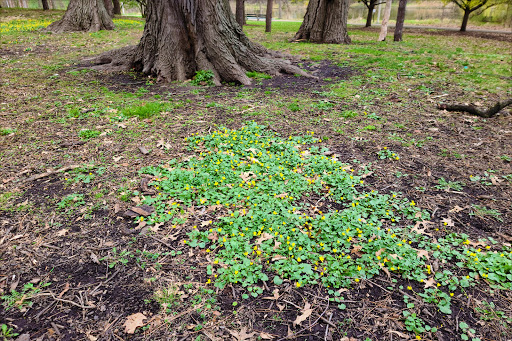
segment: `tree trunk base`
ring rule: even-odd
[[[103,0],[71,0],[65,13],[62,19],[53,23],[46,27],[45,31],[49,32],[58,33],[78,31],[82,31],[95,32],[101,30],[114,30],[114,25],[111,17],[105,8]]]
[[[348,35],[347,30],[348,0],[309,0],[308,7],[303,22],[295,36],[291,41],[308,41],[314,43],[345,44],[351,43],[351,39]]]
[[[156,77],[158,82],[182,81],[193,78],[198,70],[211,70],[214,75],[214,84],[219,85],[223,82],[234,82],[248,85],[252,82],[245,72],[254,71],[274,75],[282,73],[295,74],[312,77],[278,53],[268,50],[262,46],[252,42],[247,38],[231,13],[228,2],[215,0],[202,0],[197,2],[197,7],[192,10],[185,6],[188,2],[180,0],[153,0],[148,3],[148,16],[142,38],[137,47],[130,47],[106,53],[93,60],[96,69],[120,71],[133,69],[138,72]]]
[[[473,105],[451,104],[442,104],[438,105],[438,109],[452,111],[466,112],[472,115],[478,116],[484,118],[490,118],[495,116],[499,112],[506,107],[512,104],[512,98],[503,101],[499,101],[487,110],[483,110],[478,108]]]

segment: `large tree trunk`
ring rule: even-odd
[[[273,4],[273,0],[267,0],[266,15],[266,21],[265,32],[271,32],[272,20]]]
[[[121,15],[121,8],[120,1],[118,0],[113,0],[113,14],[116,15]]]
[[[113,8],[113,4],[112,0],[104,0],[104,2],[105,8],[110,16],[111,17],[115,16],[114,15]]]
[[[468,22],[471,11],[469,9],[465,9],[462,23],[460,30],[461,32],[465,32],[467,27]]]
[[[158,81],[165,82],[192,79],[199,70],[213,70],[215,84],[220,85],[220,81],[235,82],[247,85],[252,82],[246,74],[247,70],[276,75],[282,72],[307,76],[305,72],[281,57],[278,53],[269,51],[259,44],[253,43],[247,38],[236,21],[229,6],[228,0],[150,0],[148,4],[146,25],[139,46],[125,48],[104,54],[96,59],[97,69],[118,70],[127,70],[132,68],[145,74],[156,76]]]
[[[305,40],[316,43],[343,43],[347,44],[351,42],[347,32],[347,25],[349,4],[348,0],[310,0],[307,9],[303,22],[299,30],[296,34],[293,40]]]
[[[385,41],[387,34],[388,28],[388,24],[390,16],[391,10],[392,0],[386,0],[386,4],[385,8],[384,15],[381,25],[381,29],[378,41]]]
[[[56,33],[60,33],[70,31],[86,31],[93,32],[101,30],[112,30],[114,26],[112,19],[105,8],[103,0],[71,0],[65,13],[62,19],[51,24],[45,30]]]
[[[406,11],[407,0],[399,0],[399,3],[397,17],[394,35],[394,42],[398,42],[402,41],[403,29]]]
[[[242,29],[245,22],[245,13],[244,8],[245,4],[245,0],[236,0],[236,11],[235,9],[236,15],[236,20]]]
[[[48,10],[50,9],[49,5],[48,0],[42,0],[42,4],[43,10]]]
[[[373,12],[375,8],[375,2],[373,1],[371,1],[369,6],[368,8],[368,12],[365,27],[371,27],[373,15]]]

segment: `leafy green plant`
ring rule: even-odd
[[[395,152],[390,150],[386,147],[383,147],[382,149],[377,152],[379,159],[387,159],[398,160],[400,159],[399,155]]]
[[[209,70],[198,70],[200,71],[196,71],[196,75],[194,77],[191,82],[192,85],[199,86],[201,85],[212,86],[214,85],[214,75],[213,71]]]
[[[269,74],[257,72],[255,71],[248,71],[250,72],[246,72],[246,74],[249,78],[258,79],[270,79],[272,78]]]
[[[69,177],[65,177],[65,180],[69,183],[76,183],[81,182],[85,184],[89,183],[95,179],[97,175],[101,176],[105,173],[106,169],[105,167],[97,167],[93,165],[85,165],[80,167],[76,168],[69,172]]]
[[[327,111],[333,108],[334,107],[334,103],[331,102],[326,100],[321,100],[311,104],[311,107],[318,110],[323,111]]]
[[[357,112],[350,110],[346,110],[338,114],[340,117],[347,118],[353,118],[357,116],[358,114]]]
[[[73,212],[75,208],[79,207],[85,204],[84,196],[85,195],[81,194],[72,193],[62,198],[60,202],[58,203],[57,204],[58,209],[63,210],[67,210],[69,215]]]
[[[446,181],[442,176],[439,180],[438,178],[438,185],[434,186],[436,189],[443,190],[447,190],[452,189],[456,191],[462,191],[465,184],[462,182],[458,182]]]
[[[0,128],[0,136],[3,136],[11,134],[16,132],[16,129],[8,128]]]
[[[101,132],[96,130],[84,129],[79,132],[79,136],[82,140],[86,140],[97,137],[101,134]]]
[[[117,264],[126,265],[129,261],[129,257],[133,257],[132,253],[130,251],[124,250],[123,250],[119,252],[116,247],[114,247],[109,255],[104,257],[100,259],[101,261],[106,260],[108,261],[108,267],[110,268],[114,268]]]
[[[172,109],[172,104],[159,102],[149,102],[141,104],[135,104],[125,107],[120,110],[121,115],[125,117],[137,117],[140,119],[144,119],[149,118],[164,111]]]
[[[37,286],[32,283],[26,283],[23,287],[21,291],[11,290],[9,294],[0,297],[4,301],[3,304],[6,311],[11,309],[11,308],[15,307],[21,310],[26,307],[30,307],[34,304],[31,300],[42,291],[40,290],[52,284],[47,282],[43,282]]]
[[[19,335],[19,333],[15,333],[13,330],[13,328],[11,328],[7,325],[6,324],[2,324],[0,327],[0,330],[3,341],[6,341],[15,337]]]
[[[488,207],[473,204],[469,213],[470,216],[484,217],[488,216],[492,217],[501,222],[503,222],[503,219],[499,216],[501,216],[501,214],[498,210],[492,209],[486,208]]]

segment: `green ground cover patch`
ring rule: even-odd
[[[213,266],[208,266],[209,281],[222,288],[229,283],[239,283],[255,296],[263,291],[254,285],[273,276],[274,283],[279,284],[284,279],[292,280],[296,287],[320,283],[327,288],[347,288],[363,279],[369,279],[380,273],[394,273],[405,279],[419,282],[425,288],[417,293],[428,302],[436,304],[443,313],[451,314],[450,302],[455,290],[463,291],[483,278],[494,287],[512,288],[512,248],[505,246],[495,248],[493,240],[470,241],[466,234],[446,233],[434,238],[424,230],[430,223],[428,213],[417,208],[415,202],[403,197],[400,193],[384,194],[366,188],[363,180],[369,169],[354,170],[356,166],[343,163],[327,155],[329,150],[316,145],[320,140],[312,135],[283,137],[254,123],[250,123],[239,130],[221,129],[206,135],[194,135],[188,138],[189,147],[195,154],[180,162],[173,160],[165,166],[142,168],[141,173],[154,175],[150,184],[159,194],[145,198],[142,203],[155,207],[155,212],[148,217],[136,218],[137,222],[146,221],[150,226],[171,221],[174,226],[185,224],[184,213],[193,206],[196,211],[214,212],[215,219],[195,223],[184,242],[191,247],[204,249],[215,258]],[[430,266],[434,260],[445,264],[436,273]],[[333,207],[317,206],[320,201],[328,201]]]

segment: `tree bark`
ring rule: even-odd
[[[272,20],[273,2],[273,0],[267,0],[266,15],[266,21],[265,32],[271,32]]]
[[[375,8],[375,2],[371,1],[369,6],[368,8],[368,12],[367,16],[366,23],[365,27],[371,27],[373,15],[373,12]]]
[[[113,8],[113,4],[112,0],[104,0],[105,9],[106,9],[110,17],[113,17],[114,15]]]
[[[49,25],[45,30],[50,32],[59,33],[71,31],[84,31],[95,32],[101,30],[110,30],[114,29],[114,25],[112,19],[105,8],[103,0],[71,0],[65,13],[62,19]]]
[[[129,47],[103,54],[95,60],[97,69],[122,70],[134,69],[145,74],[155,76],[159,82],[181,81],[193,78],[198,70],[212,70],[215,84],[220,85],[221,81],[236,82],[247,85],[252,82],[246,74],[247,71],[255,71],[275,75],[281,72],[309,76],[306,73],[286,60],[278,53],[269,51],[262,46],[250,41],[237,23],[229,6],[228,0],[149,0],[147,11],[147,19],[142,38],[137,47]]]
[[[467,27],[468,22],[470,14],[471,14],[471,10],[467,9],[465,9],[462,23],[460,30],[461,32],[465,32]]]
[[[48,10],[50,9],[49,5],[48,0],[42,0],[42,4],[43,10]]]
[[[305,40],[316,43],[340,43],[349,44],[351,40],[347,32],[347,25],[349,4],[347,0],[310,0],[307,9],[303,22],[299,30],[296,34],[293,40]]]
[[[395,29],[394,34],[394,42],[398,42],[402,41],[404,23],[406,11],[407,0],[399,0],[399,3],[397,16]]]
[[[242,29],[245,22],[245,13],[244,9],[245,5],[245,0],[236,0],[236,20]]]
[[[385,41],[387,34],[388,28],[388,24],[391,11],[392,0],[386,0],[386,4],[385,8],[384,15],[381,25],[381,29],[378,41]]]
[[[113,0],[113,14],[116,15],[121,15],[121,8],[120,1],[118,0]]]

